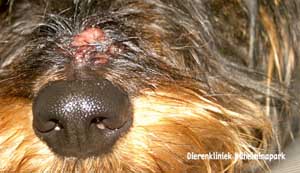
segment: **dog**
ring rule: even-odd
[[[286,1],[280,0],[185,0],[67,0],[63,1],[47,0],[0,0],[0,172],[210,172],[268,172],[273,159],[268,159],[270,155],[283,156],[282,151],[297,135],[299,128],[299,94],[297,90],[300,86],[299,67],[299,39],[300,33],[299,16],[300,2],[293,0]],[[255,157],[251,158],[232,157],[238,155]]]

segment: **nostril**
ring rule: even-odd
[[[55,119],[51,119],[45,122],[34,123],[34,127],[41,133],[48,133],[52,131],[59,131],[63,129],[64,128],[62,124],[63,123],[58,122],[60,121]]]
[[[104,117],[97,117],[92,119],[90,124],[92,125],[90,126],[95,126],[99,129],[102,130],[106,129],[113,130],[121,128],[127,121],[125,121],[119,118],[115,118],[114,116],[106,116],[108,117],[102,116]]]
[[[91,122],[91,125],[93,125],[97,127],[98,129],[103,130],[106,128],[107,128],[104,123],[103,121],[108,118],[102,117],[95,117],[97,118],[93,118]]]

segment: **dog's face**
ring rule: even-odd
[[[219,1],[142,1],[120,0],[64,1],[20,0],[1,7],[0,24],[0,97],[0,154],[4,156],[0,161],[0,171],[39,171],[126,172],[177,172],[206,171],[217,172],[222,171],[253,170],[264,167],[264,163],[231,159],[227,160],[189,160],[187,153],[207,153],[211,152],[238,153],[250,153],[267,152],[274,147],[272,119],[266,116],[272,113],[265,111],[276,104],[282,105],[288,90],[280,90],[280,86],[270,81],[263,83],[265,79],[281,77],[273,74],[273,64],[276,60],[268,57],[275,53],[257,51],[256,55],[263,59],[253,58],[253,48],[272,50],[275,37],[269,16],[278,17],[265,8],[272,8],[264,4],[259,12],[256,4],[249,1],[234,1],[226,3]],[[284,73],[287,80],[293,68],[291,64],[280,73]],[[294,60],[294,49],[289,49],[287,63]],[[258,19],[260,26],[251,23],[258,14],[263,17]],[[285,35],[283,44],[290,47],[289,36]],[[288,129],[281,134],[285,136],[293,129]],[[244,51],[249,50],[249,58],[245,58]],[[274,117],[282,117],[279,113]],[[258,40],[253,42],[255,36]]]

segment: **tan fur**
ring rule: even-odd
[[[198,95],[192,91],[181,87],[167,87],[163,86],[154,91],[145,91],[143,96],[134,99],[134,121],[133,126],[128,134],[121,139],[114,148],[112,153],[103,157],[86,159],[88,160],[63,159],[56,156],[35,136],[31,126],[31,105],[29,101],[15,98],[1,100],[0,119],[0,153],[1,157],[0,164],[0,170],[4,171],[9,170],[15,172],[108,172],[115,170],[121,172],[156,172],[160,171],[185,172],[190,172],[193,170],[212,172],[234,172],[236,166],[246,164],[240,160],[218,161],[201,160],[193,161],[187,160],[187,152],[204,153],[213,152],[238,153],[242,152],[247,153],[253,153],[264,151],[272,134],[270,123],[264,116],[263,111],[256,105],[242,98],[237,98],[241,105],[247,107],[248,112],[238,113],[224,108],[211,98]],[[262,139],[255,138],[256,133],[253,129],[260,131],[263,137]],[[261,166],[266,166],[262,162]]]

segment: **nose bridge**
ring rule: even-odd
[[[95,110],[104,110],[103,105],[101,105],[101,102],[93,102],[91,97],[90,96],[80,95],[76,95],[73,90],[71,93],[72,93],[70,97],[63,98],[63,101],[60,101],[60,104],[56,105],[61,111],[54,117],[57,117],[62,123],[65,130],[64,134],[66,141],[70,142],[75,141],[75,145],[81,148],[83,148],[79,146],[83,144],[88,140],[88,135],[84,135],[87,134],[90,127],[90,123],[92,120],[94,116],[93,115],[98,116],[96,115],[100,113],[99,112],[95,112]],[[101,107],[101,109],[98,108]]]
[[[105,107],[105,103],[104,103],[100,100],[101,99],[97,100],[90,94],[86,93],[86,96],[82,93],[77,93],[73,91],[69,91],[70,95],[66,97],[59,98],[60,101],[57,102],[59,102],[56,106],[59,111],[58,116],[62,116],[68,121],[73,120],[78,122],[82,120],[88,121],[89,119],[90,114],[96,114],[100,112],[105,112],[106,108]]]

